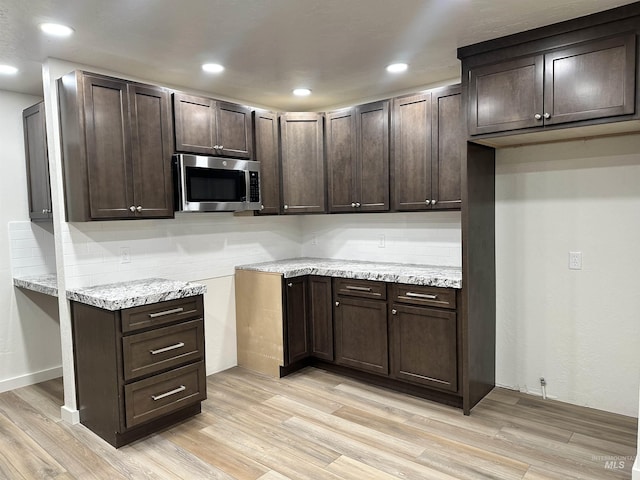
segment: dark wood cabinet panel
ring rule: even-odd
[[[253,149],[253,138],[251,116],[251,109],[245,106],[176,92],[173,96],[173,101],[175,132],[175,149],[179,152],[199,154],[211,156],[225,156],[248,159],[252,159]]]
[[[216,128],[215,101],[211,99],[178,93],[173,93],[175,140],[175,148],[177,152],[183,152],[210,155],[215,155],[214,145],[216,145]]]
[[[621,115],[632,114],[635,110],[635,82],[636,36],[632,34],[624,36],[586,43],[549,53],[545,55],[544,116],[545,125]]]
[[[432,103],[431,92],[393,99],[393,142],[392,153],[393,161],[392,210],[424,210],[430,208],[432,197],[431,193],[432,175],[431,171],[432,159],[432,136],[431,132],[432,112]]]
[[[423,308],[397,304],[392,304],[390,312],[390,327],[391,375],[398,379],[450,391],[457,391],[457,337],[456,316],[455,312],[428,308]]]
[[[52,210],[47,146],[46,135],[44,101],[23,110],[23,124],[28,197],[29,213],[30,219],[35,221],[50,220]]]
[[[173,215],[173,201],[171,159],[172,151],[171,114],[170,99],[167,90],[157,87],[138,85],[129,85],[129,93],[132,140],[132,156],[134,205],[142,208],[136,212],[147,218],[154,217],[169,217]]]
[[[383,101],[356,107],[356,136],[358,157],[356,184],[358,211],[379,212],[389,210],[389,101]]]
[[[309,317],[311,341],[311,349],[310,353],[313,357],[332,362],[334,359],[334,344],[332,306],[332,283],[330,277],[310,276],[308,278],[309,304]]]
[[[165,89],[76,70],[58,80],[64,179],[65,183],[65,208],[68,221],[78,221],[145,218],[170,218],[174,216],[171,173],[172,133],[169,93]]]
[[[329,212],[355,212],[356,202],[360,200],[356,189],[357,180],[356,139],[356,116],[355,107],[339,111],[328,113],[326,117],[326,138],[327,160],[328,192]]]
[[[282,207],[281,213],[289,214],[300,213],[326,213],[325,175],[324,156],[324,115],[317,113],[287,113],[280,116],[281,155]]]
[[[432,209],[459,209],[461,205],[461,169],[463,156],[466,151],[466,140],[467,136],[462,108],[461,85],[457,85],[433,91],[433,127],[432,134],[433,138],[432,169]]]
[[[310,353],[310,339],[307,314],[308,297],[306,277],[295,277],[297,278],[284,279],[285,287],[286,325],[286,360],[288,365],[308,357]]]
[[[388,361],[387,303],[383,301],[370,300],[340,296],[335,296],[336,301],[334,307],[335,349],[336,363],[368,372],[384,375],[389,374]]]
[[[281,204],[280,199],[280,176],[279,145],[277,123],[277,114],[266,111],[254,111],[255,159],[260,162],[260,184],[263,209],[259,213],[262,215],[274,215],[279,213]]]
[[[216,152],[217,155],[248,159],[253,158],[252,151],[253,146],[252,134],[251,109],[245,106],[224,102],[218,101],[216,105],[216,134],[218,148]]]

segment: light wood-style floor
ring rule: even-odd
[[[60,421],[59,410],[62,400],[61,379],[0,394],[0,479],[102,479],[135,478],[164,479],[343,479],[366,480],[399,478],[410,479],[629,479],[636,448],[637,423],[635,419],[541,399],[497,388],[466,417],[459,410],[367,385],[311,367],[278,381],[237,368],[208,377],[208,398],[203,404],[203,413],[183,424],[116,450],[81,425],[72,426]]]

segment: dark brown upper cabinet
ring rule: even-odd
[[[459,209],[461,205],[460,182],[460,173],[462,154],[466,141],[466,136],[461,109],[461,92],[459,84],[458,85],[394,99],[392,118],[392,156],[391,209],[398,211],[408,211],[442,209]]]
[[[287,214],[302,213],[326,213],[324,146],[324,115],[320,113],[295,112],[280,115],[279,120],[281,147],[281,178],[282,204],[281,213]]]
[[[262,201],[262,208],[258,213],[262,215],[277,215],[280,211],[280,178],[279,145],[277,122],[277,114],[272,112],[257,110],[254,113],[254,120],[255,160],[260,161],[260,185]]]
[[[382,101],[328,113],[326,119],[326,132],[329,212],[380,212],[389,210],[389,101]]]
[[[171,113],[169,92],[162,88],[75,70],[58,80],[67,221],[76,221],[143,218],[170,218],[174,216],[171,171],[172,140]]]
[[[32,221],[50,220],[52,211],[49,170],[46,137],[44,101],[23,110],[23,122],[25,153],[29,209],[29,216]]]
[[[253,159],[251,112],[249,107],[202,97],[188,95],[181,93],[173,93],[173,99],[175,134],[175,147],[177,152],[200,154],[212,156],[224,156],[247,159]]]
[[[469,70],[469,135],[486,134],[627,115],[635,113],[636,34],[626,34],[602,39],[597,39],[571,45],[560,43],[561,48],[542,51],[537,54],[511,59],[505,53],[500,61],[472,66]],[[554,42],[546,41],[546,47]]]

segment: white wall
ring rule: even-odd
[[[497,150],[496,162],[497,383],[533,393],[540,393],[539,376],[546,378],[548,395],[563,401],[633,416],[638,416],[638,382],[640,378],[640,290],[638,280],[640,258],[640,135],[558,143]],[[568,270],[568,251],[578,251],[583,253],[583,270]]]
[[[3,170],[0,180],[0,305],[2,309],[0,320],[0,392],[60,375],[60,350],[58,317],[55,299],[40,294],[22,291],[14,287],[12,281],[11,256],[12,246],[15,256],[14,261],[16,268],[22,268],[25,273],[39,273],[51,266],[51,228],[43,228],[29,222],[22,120],[22,110],[38,102],[40,98],[0,90],[0,160]],[[45,258],[44,250],[48,251],[49,258]]]
[[[460,212],[416,212],[409,213],[351,214],[311,216],[302,217],[303,240],[302,255],[312,257],[364,260],[439,265],[446,266],[461,266],[461,249]]]

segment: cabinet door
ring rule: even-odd
[[[131,160],[130,129],[126,82],[96,76],[84,75],[82,80],[84,93],[85,133],[87,160],[88,188],[90,215],[92,219],[109,218],[125,218],[135,215],[130,209],[134,204]]]
[[[326,119],[326,140],[329,212],[356,212],[356,202],[360,202],[359,193],[356,189],[356,171],[357,167],[356,158],[356,118],[355,109],[351,108],[327,114]]]
[[[635,63],[636,39],[634,34],[591,42],[564,49],[545,55],[544,121],[546,125],[629,114],[633,114],[635,109]]]
[[[174,213],[173,206],[171,158],[172,152],[171,129],[171,114],[169,94],[164,88],[133,84],[129,88],[129,103],[131,123],[132,161],[133,166],[134,192],[134,204],[137,208],[136,215],[140,217],[173,217]]]
[[[274,112],[260,111],[254,112],[255,138],[255,159],[260,162],[260,183],[262,203],[263,208],[259,213],[263,215],[274,215],[279,213],[280,209],[280,169],[278,151],[277,116]]]
[[[310,353],[307,314],[307,286],[306,277],[298,277],[290,279],[284,279],[285,284],[286,308],[286,342],[287,350],[286,355],[287,365],[308,357]]]
[[[46,138],[44,101],[23,110],[23,119],[24,137],[29,209],[29,215],[32,220],[45,220],[51,218],[51,201],[50,184]]]
[[[431,93],[416,95],[394,99],[393,116],[393,183],[392,210],[422,210],[430,208],[431,200],[431,182],[432,178],[431,169],[432,158],[431,111],[432,106]]]
[[[357,193],[358,211],[380,212],[389,210],[389,101],[383,101],[356,107],[356,127],[358,159]]]
[[[432,198],[432,209],[461,209],[461,168],[463,155],[466,155],[466,140],[467,136],[462,111],[461,87],[458,85],[433,92],[433,127]]]
[[[329,361],[334,361],[334,347],[332,307],[332,300],[331,277],[311,276],[308,278],[309,300],[309,315],[311,339],[311,350],[310,354],[314,357]]]
[[[323,141],[323,115],[316,113],[287,113],[280,116],[281,152],[282,198],[283,202],[282,213],[288,214],[297,213],[326,213],[324,156]]]
[[[392,376],[398,379],[451,391],[457,391],[457,339],[456,316],[455,312],[436,309],[413,307],[397,304],[391,306],[390,327],[391,343],[390,341],[391,372]]]
[[[216,155],[215,147],[216,143],[216,127],[215,100],[178,93],[173,93],[175,140],[175,148],[177,152],[211,155]]]
[[[389,374],[388,363],[387,306],[387,302],[335,296],[336,302],[334,306],[335,344],[336,363],[372,373],[385,375]]]
[[[227,156],[248,159],[252,159],[252,141],[251,109],[247,107],[230,103],[218,101],[216,107],[216,140],[217,144],[216,155]]]
[[[539,55],[475,68],[470,71],[469,92],[469,131],[470,135],[499,132],[538,126],[542,126],[543,100],[543,55]]]

